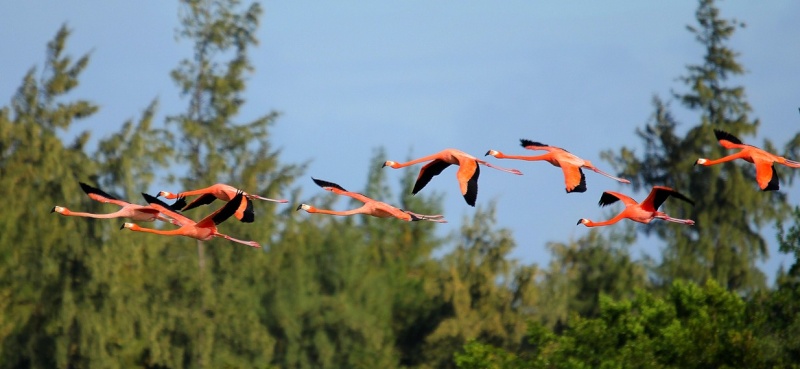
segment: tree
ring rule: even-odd
[[[695,227],[661,223],[652,224],[645,228],[645,233],[654,233],[666,242],[663,258],[655,273],[663,285],[669,285],[671,280],[683,278],[701,282],[713,278],[730,290],[751,291],[764,286],[764,277],[754,263],[767,256],[766,242],[759,231],[764,225],[784,217],[788,211],[783,192],[760,193],[754,185],[754,169],[733,161],[717,166],[692,168],[696,157],[720,157],[726,154],[716,141],[712,129],[720,129],[736,135],[754,135],[760,121],[749,118],[751,108],[745,99],[744,87],[727,85],[729,78],[745,73],[737,59],[738,54],[727,45],[735,30],[745,25],[737,21],[722,19],[713,0],[701,0],[695,16],[699,25],[687,27],[706,51],[702,63],[688,66],[688,74],[679,79],[690,88],[685,93],[674,93],[674,97],[688,109],[699,114],[699,123],[680,136],[679,126],[669,108],[658,96],[653,99],[655,110],[651,122],[637,132],[644,142],[644,154],[639,158],[631,148],[623,148],[617,153],[607,152],[603,155],[627,177],[638,179],[633,181],[637,190],[654,185],[668,185],[687,195],[695,201],[694,208],[676,202],[664,204],[667,213],[691,213],[690,218],[698,221]],[[764,147],[773,149],[768,141]]]
[[[476,367],[473,363],[506,368],[623,368],[686,368],[735,367],[759,368],[772,367],[759,348],[763,347],[752,326],[756,319],[748,311],[746,302],[735,293],[727,291],[711,279],[704,287],[688,282],[675,281],[664,298],[659,298],[650,293],[640,291],[632,300],[614,301],[606,295],[600,298],[600,314],[595,318],[585,318],[576,315],[560,333],[554,333],[538,323],[531,324],[529,331],[529,349],[518,355],[512,355],[483,344],[475,343],[467,347],[465,352],[456,355],[456,361],[464,368]]]
[[[647,272],[643,262],[632,261],[627,248],[635,239],[632,225],[621,232],[612,233],[609,237],[604,237],[596,228],[577,240],[566,243],[548,243],[553,257],[549,268],[543,271],[543,278],[540,284],[542,291],[542,304],[539,308],[541,321],[550,326],[562,326],[573,313],[585,317],[596,317],[599,313],[599,302],[601,294],[617,299],[633,297],[636,290],[645,288],[648,284]]]

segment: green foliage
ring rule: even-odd
[[[466,367],[476,362],[489,366],[520,368],[744,368],[770,367],[758,350],[761,346],[752,326],[754,319],[748,312],[746,302],[735,293],[728,292],[713,281],[702,287],[690,283],[675,281],[664,298],[659,298],[650,293],[640,292],[631,300],[614,301],[606,295],[600,298],[600,313],[595,319],[575,315],[561,333],[554,334],[539,323],[532,324],[529,331],[530,349],[522,353],[519,360],[512,355],[493,348],[470,348],[457,356],[456,361]]]
[[[547,244],[553,256],[548,269],[544,271],[541,285],[543,297],[540,309],[540,320],[549,326],[564,324],[571,313],[587,317],[596,317],[599,313],[599,298],[604,294],[614,298],[632,298],[635,290],[648,286],[647,274],[644,265],[631,259],[626,247],[634,241],[633,227],[629,226],[623,232],[613,233],[608,237],[603,237],[600,231],[594,229],[578,240],[567,243],[553,243]]]

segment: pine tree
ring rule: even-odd
[[[693,227],[659,223],[647,225],[645,233],[654,233],[666,242],[663,258],[655,273],[663,285],[669,285],[672,279],[687,279],[701,282],[713,278],[730,290],[750,291],[764,286],[764,276],[755,263],[767,256],[767,244],[759,231],[765,225],[786,216],[785,194],[778,192],[760,192],[755,184],[753,166],[743,162],[731,162],[710,167],[692,167],[698,157],[718,158],[727,154],[716,141],[713,129],[720,129],[741,137],[754,134],[760,122],[749,118],[751,108],[745,98],[744,87],[728,85],[728,80],[745,72],[737,60],[738,53],[729,48],[728,43],[735,30],[744,26],[741,22],[721,18],[713,0],[701,0],[696,15],[698,25],[687,27],[706,51],[702,63],[688,66],[688,74],[679,79],[690,88],[687,92],[674,94],[675,98],[688,109],[699,114],[697,125],[690,127],[684,136],[680,135],[679,126],[669,108],[659,97],[654,98],[655,111],[651,122],[637,132],[644,142],[644,156],[636,157],[633,149],[624,148],[616,154],[607,152],[603,155],[636,184],[635,189],[649,189],[653,184],[670,186],[694,200],[695,207],[670,201],[663,205],[668,213],[687,214],[698,223]],[[772,148],[768,141],[764,147]]]

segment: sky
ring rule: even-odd
[[[701,63],[704,49],[685,28],[693,24],[697,2],[548,1],[462,2],[408,0],[400,2],[268,1],[261,2],[264,10],[258,35],[261,44],[249,53],[255,69],[248,82],[241,123],[275,110],[282,114],[271,130],[273,147],[280,149],[283,163],[309,163],[307,175],[331,181],[356,192],[366,187],[367,174],[375,149],[384,148],[390,160],[404,161],[453,147],[482,158],[489,148],[517,155],[538,155],[519,146],[520,137],[564,148],[609,172],[614,171],[599,155],[604,151],[627,147],[643,152],[635,131],[645,125],[653,112],[652,99],[656,95],[669,102],[672,92],[688,91],[676,78],[686,74],[686,65]],[[138,119],[151,100],[159,99],[158,118],[182,113],[188,105],[169,75],[182,59],[191,58],[191,43],[175,38],[179,23],[177,1],[74,2],[31,0],[0,4],[0,34],[3,70],[0,74],[0,102],[6,106],[29,68],[41,69],[47,43],[64,23],[73,30],[66,51],[75,58],[90,52],[91,60],[71,98],[88,99],[100,105],[99,113],[74,125],[76,130],[91,130],[95,141],[116,132],[125,121]],[[603,221],[621,208],[601,209],[596,204],[604,190],[620,191],[640,200],[647,195],[587,170],[587,192],[566,194],[560,169],[543,162],[524,162],[486,158],[490,163],[522,170],[520,177],[483,167],[479,183],[478,207],[496,203],[497,226],[511,230],[518,244],[511,256],[544,267],[551,259],[545,244],[577,239],[590,230],[575,224],[580,217]],[[787,0],[755,2],[737,0],[717,2],[724,19],[735,18],[747,24],[729,41],[748,73],[729,82],[746,88],[747,99],[761,123],[757,137],[741,137],[747,143],[759,145],[767,138],[781,148],[800,128],[800,2]],[[453,167],[432,180],[423,191],[445,194],[444,213],[451,223],[440,225],[442,234],[454,231],[477,210],[466,205],[458,190]],[[773,229],[769,226],[762,231],[770,246],[770,258],[759,264],[771,280],[778,265],[790,266],[791,258],[778,253]],[[661,242],[642,236],[630,251],[636,258],[645,253],[657,256]],[[671,108],[684,130],[696,125],[697,115],[672,102]],[[800,185],[782,187],[792,205],[800,204]],[[307,177],[299,179],[305,197],[321,192]],[[396,185],[405,170],[419,171],[419,165],[387,173],[392,184]],[[343,210],[349,203],[341,199],[336,207]]]

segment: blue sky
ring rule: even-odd
[[[645,124],[653,111],[651,101],[655,93],[668,100],[671,91],[687,91],[676,79],[686,73],[686,65],[700,63],[704,51],[684,26],[693,24],[697,2],[601,2],[581,1],[435,2],[411,0],[400,2],[264,2],[259,46],[250,53],[256,71],[250,78],[242,122],[275,109],[283,114],[272,130],[273,144],[282,150],[284,163],[311,161],[307,175],[332,181],[354,191],[364,187],[370,159],[375,149],[384,146],[391,160],[402,161],[453,147],[481,157],[489,148],[512,154],[527,154],[517,144],[522,137],[565,148],[610,172],[610,166],[599,158],[602,150],[641,147],[634,131]],[[75,126],[93,131],[95,140],[116,131],[125,120],[136,119],[153,99],[160,99],[159,117],[185,112],[186,105],[168,74],[180,60],[191,56],[191,44],[176,40],[178,3],[166,1],[122,2],[60,2],[33,0],[4,3],[0,8],[3,71],[0,75],[0,100],[6,105],[28,69],[42,64],[46,44],[64,22],[74,30],[67,49],[75,57],[91,51],[91,61],[73,97],[92,100],[102,107],[99,113]],[[755,117],[761,120],[758,137],[742,137],[745,142],[760,145],[766,137],[782,148],[789,136],[800,130],[800,24],[800,2],[784,0],[767,2],[719,1],[722,17],[743,20],[748,26],[738,31],[730,44],[749,73],[730,82],[744,86]],[[560,169],[541,162],[502,161],[488,157],[489,162],[524,171],[521,177],[485,168],[481,174],[478,205],[496,201],[498,225],[511,229],[518,243],[513,256],[545,267],[549,259],[546,242],[575,240],[589,230],[575,225],[578,218],[604,219],[620,207],[603,211],[595,205],[604,190],[621,191],[641,200],[645,195],[592,172],[587,172],[587,193],[565,195]],[[423,190],[445,193],[445,216],[452,222],[441,227],[445,233],[456,229],[463,218],[474,213],[457,192],[454,169],[448,169]],[[772,247],[764,269],[771,278],[778,264],[789,262],[789,257],[777,253],[772,228],[763,230]],[[631,253],[658,252],[659,241],[642,237]],[[696,115],[672,104],[674,113],[687,129],[697,123]],[[792,204],[800,203],[800,186],[782,186]],[[308,197],[320,191],[309,180],[299,181]],[[402,174],[399,170],[388,173],[394,184]]]

